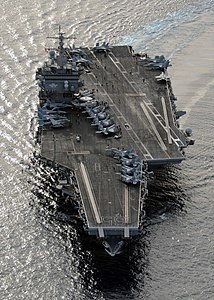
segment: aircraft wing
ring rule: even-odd
[[[50,121],[53,127],[63,127],[64,125],[64,119],[62,120],[55,120],[54,118],[50,118]]]

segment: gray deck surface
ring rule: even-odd
[[[117,139],[96,133],[96,127],[91,126],[91,120],[87,118],[87,115],[76,109],[70,110],[69,115],[72,124],[64,129],[44,129],[42,133],[42,147],[41,152],[42,156],[75,170],[85,210],[89,228],[97,227],[101,228],[120,227],[139,228],[139,208],[141,192],[141,185],[127,185],[121,181],[118,174],[120,167],[116,165],[117,161],[111,156],[110,148],[125,148],[132,147],[139,156],[150,164],[171,163],[181,162],[184,158],[178,148],[186,142],[174,123],[169,96],[171,89],[170,83],[158,83],[154,77],[162,71],[147,70],[142,63],[138,63],[138,58],[132,56],[129,47],[125,46],[112,47],[110,54],[100,53],[95,54],[86,49],[93,63],[92,71],[83,76],[87,89],[95,89],[95,98],[100,102],[105,102],[109,104],[108,112],[113,118],[116,124],[120,125],[122,130],[122,137]],[[81,141],[77,143],[76,138],[77,134],[81,134]],[[102,237],[102,230],[98,233]],[[126,231],[125,235],[130,234]]]

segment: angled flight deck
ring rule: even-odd
[[[144,67],[144,63],[137,56],[133,56],[132,49],[128,46],[117,46],[111,48],[111,52],[106,55],[102,53],[89,54],[95,66],[85,79],[86,85],[92,88],[96,87],[97,95],[103,102],[107,101],[121,126],[127,132],[131,139],[136,142],[142,158],[146,160],[149,165],[158,165],[170,163],[180,163],[184,158],[180,149],[186,145],[186,138],[181,133],[176,124],[175,117],[172,112],[170,96],[172,95],[171,84],[165,81],[158,82],[154,76],[161,74],[158,70],[150,70]],[[125,141],[123,137],[121,144]]]

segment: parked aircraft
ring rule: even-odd
[[[130,166],[135,167],[139,164],[140,160],[141,159],[137,156],[136,156],[132,158],[121,157],[120,160],[120,162],[122,166]]]
[[[38,121],[40,126],[48,125],[52,125],[54,127],[62,127],[69,121],[65,116],[61,116],[58,112],[57,110],[50,110],[44,109],[40,107],[38,107]]]
[[[114,122],[112,118],[108,115],[106,118],[100,121],[101,123],[104,127],[108,127],[114,124]]]
[[[91,63],[88,59],[84,58],[77,54],[76,54],[72,56],[72,61],[76,63],[76,64],[80,64],[85,67],[90,67],[91,65]]]
[[[107,127],[113,124],[114,124],[114,122],[112,118],[111,118],[109,114],[107,114],[106,118],[101,120],[100,120],[98,116],[96,114],[93,120],[93,123],[90,125],[95,126],[97,126],[101,124],[102,125],[105,127]]]
[[[104,119],[107,117],[107,113],[105,111],[105,107],[103,107],[99,106],[101,107],[90,108],[86,110],[89,116],[88,118],[93,118],[97,117],[99,120]]]
[[[169,75],[168,77],[163,71],[160,75],[154,77],[158,80],[156,81],[163,81],[161,80],[169,81],[170,79]]]
[[[136,167],[132,167],[124,165],[122,167],[122,174],[125,175],[132,175],[136,173],[136,172],[140,172],[142,168],[142,166],[140,162]]]
[[[47,115],[45,114],[49,115],[52,114],[50,115],[62,114],[66,114],[66,111],[60,110],[59,111],[58,107],[56,107],[49,109],[45,106],[41,107],[39,105],[38,110],[38,114]]]
[[[112,134],[120,132],[120,129],[115,123],[110,126],[106,127],[101,124],[98,125],[98,129],[97,133],[104,133],[106,135]]]
[[[153,69],[167,69],[170,65],[171,67],[170,61],[165,59],[164,56],[160,56],[158,59],[150,60],[151,61],[146,64],[145,63],[145,67],[147,67]]]
[[[113,154],[114,155],[119,157],[123,157],[125,156],[131,158],[132,158],[134,153],[133,154],[133,150],[130,146],[129,148],[125,150],[123,149],[119,149],[113,148],[111,149]]]
[[[109,52],[110,50],[109,43],[106,43],[105,40],[102,44],[96,43],[96,45],[93,49],[92,47],[92,51],[97,52]]]
[[[178,119],[187,113],[185,112],[187,111],[176,111],[176,119]]]
[[[69,120],[66,118],[60,119],[62,118],[58,119],[55,117],[51,117],[51,115],[49,119],[45,119],[43,118],[38,120],[40,126],[51,125],[51,126],[56,128],[60,127],[64,127]]]
[[[127,175],[125,175],[121,174],[121,180],[126,183],[136,184],[140,182],[141,182],[142,178],[142,176],[140,172],[138,173],[134,173],[133,176]]]
[[[104,127],[107,128],[108,133],[116,133],[120,132],[120,127],[118,126],[114,123],[114,124],[108,127]]]

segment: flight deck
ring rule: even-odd
[[[141,183],[134,185],[128,185],[120,180],[120,168],[111,154],[111,148],[122,149],[133,148],[138,156],[150,166],[172,163],[178,163],[185,158],[181,153],[180,149],[187,142],[176,125],[175,117],[172,113],[170,96],[172,92],[170,82],[158,82],[155,77],[160,71],[147,69],[142,61],[138,56],[134,56],[130,47],[126,46],[117,46],[112,48],[110,53],[93,53],[88,49],[84,49],[92,63],[92,68],[82,76],[85,86],[94,91],[95,99],[106,105],[108,112],[121,129],[121,136],[117,138],[107,137],[97,132],[96,127],[91,125],[91,120],[87,117],[86,113],[78,108],[73,108],[68,110],[69,127],[55,129],[50,127],[43,129],[42,134],[41,155],[46,158],[75,171],[85,209],[88,226],[91,231],[98,230],[99,237],[105,237],[105,228],[112,229],[117,235],[117,230],[124,230],[124,236],[129,236],[131,230],[138,230],[140,212],[142,208],[141,197]],[[77,135],[81,137],[80,141],[76,139]]]
[[[145,54],[135,54],[131,46],[113,46],[109,48],[107,44],[90,48],[71,49],[63,47],[64,34],[59,32],[59,50],[49,50],[50,61],[44,64],[43,68],[38,69],[37,74],[41,86],[40,97],[41,106],[39,110],[41,129],[41,156],[46,159],[73,171],[77,181],[87,226],[87,230],[90,235],[95,235],[102,239],[107,239],[111,236],[118,236],[122,239],[138,234],[142,223],[143,213],[143,203],[148,191],[147,186],[149,170],[162,165],[179,163],[184,159],[183,150],[187,145],[187,135],[179,129],[178,120],[180,112],[176,111],[175,98],[167,71],[168,62],[161,56],[152,60]],[[111,253],[119,252],[117,246],[114,250],[108,245]],[[66,117],[61,115],[66,112]]]

